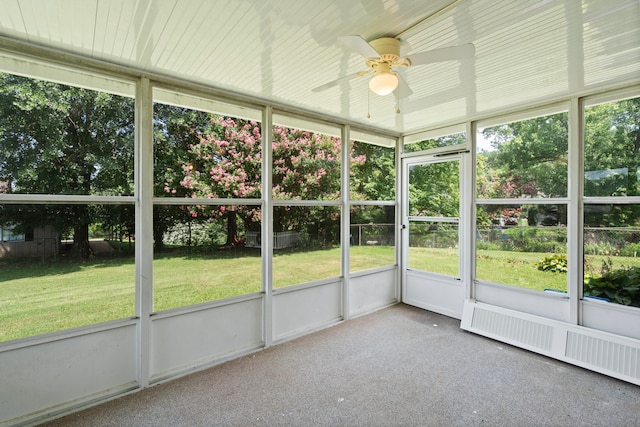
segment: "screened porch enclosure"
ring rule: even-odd
[[[0,426],[34,425],[300,338],[368,315],[446,318],[448,325],[640,386],[640,127],[640,6],[635,0],[527,1],[413,1],[391,6],[377,2],[307,1],[226,3],[206,0],[145,1],[104,0],[58,2],[11,0],[0,18],[0,378]],[[364,44],[386,35],[399,39],[402,56],[424,59],[428,64],[402,67],[398,91],[385,97],[370,92],[361,52],[352,52],[341,36],[360,35]],[[473,57],[411,56],[454,46]],[[460,361],[473,371],[473,357]],[[409,372],[414,355],[403,358]]]

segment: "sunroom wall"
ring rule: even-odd
[[[0,372],[4,380],[0,391],[1,425],[31,423],[57,416],[160,381],[176,377],[327,326],[343,320],[396,302],[399,286],[397,266],[349,275],[348,246],[343,239],[349,229],[348,215],[342,215],[341,276],[302,285],[280,293],[272,291],[271,268],[272,246],[266,242],[262,249],[262,291],[218,301],[155,313],[152,308],[152,208],[164,202],[153,198],[152,114],[153,88],[156,83],[168,88],[167,93],[195,92],[228,104],[231,94],[160,78],[150,80],[135,72],[109,66],[109,73],[126,82],[123,87],[119,81],[116,86],[131,96],[131,87],[135,88],[136,108],[136,196],[113,199],[84,199],[70,196],[0,195],[2,203],[117,203],[136,206],[136,232],[141,244],[136,246],[136,301],[134,317],[0,344]],[[636,310],[609,310],[604,306],[579,300],[578,274],[574,274],[569,286],[570,307],[567,324],[580,324],[579,313],[621,319],[606,326],[614,332],[622,324],[637,324],[640,317]],[[260,111],[262,125],[270,127],[273,119],[272,106],[245,100],[237,106]],[[79,61],[84,86],[93,86],[91,78],[108,68],[103,64]],[[271,182],[264,172],[271,169],[271,140],[268,136],[263,140],[263,188]],[[342,156],[342,195],[336,206],[349,208],[348,181],[344,176],[347,163]],[[577,204],[580,192],[569,188],[569,217],[579,224]],[[274,207],[273,200],[263,190],[262,198],[254,203],[262,208],[263,218],[269,218]],[[572,125],[569,150],[579,157],[580,138],[577,125]],[[569,230],[570,256],[576,257],[579,232]],[[349,140],[351,124],[336,122],[344,142]],[[570,100],[570,120],[580,117],[578,98]],[[367,129],[369,133],[391,140],[398,136]],[[302,119],[325,122],[328,118],[299,114]],[[570,180],[581,180],[579,167],[570,176]],[[373,281],[383,285],[376,291],[371,291],[368,286]],[[238,200],[219,200],[217,204],[235,204]],[[599,329],[598,321],[584,325]],[[467,273],[472,274],[472,263],[467,263]],[[637,86],[621,93],[638,92]],[[267,225],[263,235],[272,231]],[[385,205],[397,203],[389,200]]]
[[[336,254],[337,269],[326,277],[282,289],[273,290],[273,241],[269,238],[274,208],[285,208],[290,203],[301,209],[320,207],[349,212],[348,153],[343,150],[339,175],[340,196],[334,200],[274,200],[271,194],[272,138],[270,130],[274,115],[271,106],[249,103],[236,103],[205,88],[159,79],[142,78],[129,70],[109,68],[109,75],[101,76],[102,64],[86,63],[77,69],[44,61],[35,68],[26,60],[20,62],[23,75],[89,88],[108,90],[135,98],[135,169],[132,195],[120,196],[13,194],[0,194],[1,204],[42,206],[46,204],[65,205],[101,204],[129,206],[135,214],[135,265],[131,266],[130,294],[132,301],[129,317],[27,337],[0,343],[0,370],[4,379],[0,397],[0,425],[29,423],[57,416],[117,395],[209,366],[398,302],[397,264],[393,261],[386,267],[350,274],[348,238]],[[154,287],[154,274],[168,274],[154,271],[153,218],[155,210],[203,207],[212,209],[247,206],[255,208],[261,214],[263,243],[259,249],[258,284],[234,296],[220,299],[208,296],[203,300],[188,298],[180,305],[167,305]],[[153,102],[228,115],[258,121],[263,128],[261,194],[258,198],[175,197],[169,190],[168,197],[154,193],[154,169]],[[322,131],[330,128],[344,141],[350,138],[350,125],[317,117],[307,117],[288,110],[284,115],[297,125],[310,123],[313,130]],[[354,133],[364,141],[395,146],[396,136],[373,131],[361,130]],[[336,227],[342,235],[349,230],[349,215],[338,215]],[[16,72],[15,55],[4,68],[0,57],[0,70]],[[224,276],[210,270],[206,275],[220,279]],[[104,369],[105,375],[95,375],[96,365]],[[393,207],[395,200],[387,200],[381,203]],[[43,369],[34,370],[34,360]],[[58,370],[65,365],[63,376]],[[39,381],[32,381],[34,373]]]

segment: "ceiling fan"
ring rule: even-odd
[[[400,40],[388,37],[376,39],[369,42],[357,35],[339,37],[340,41],[352,50],[365,58],[365,63],[368,69],[357,73],[340,78],[312,89],[313,92],[319,92],[337,85],[343,81],[372,74],[376,74],[369,81],[369,89],[376,94],[384,96],[394,92],[398,98],[405,98],[413,93],[405,82],[394,69],[394,67],[409,67],[451,60],[458,60],[472,58],[476,52],[473,44],[464,44],[416,53],[405,57],[400,57]]]

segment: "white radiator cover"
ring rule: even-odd
[[[462,329],[579,366],[638,385],[640,385],[640,340],[638,340],[545,318],[486,304],[470,301],[466,301],[464,307],[461,325]]]

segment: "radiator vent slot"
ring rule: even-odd
[[[550,352],[552,346],[553,328],[550,326],[492,311],[482,309],[476,307],[474,311],[471,325],[473,329],[479,330],[503,339],[519,343],[523,345]]]
[[[606,340],[569,331],[567,336],[566,357],[597,367],[629,377],[640,379],[640,349]]]

